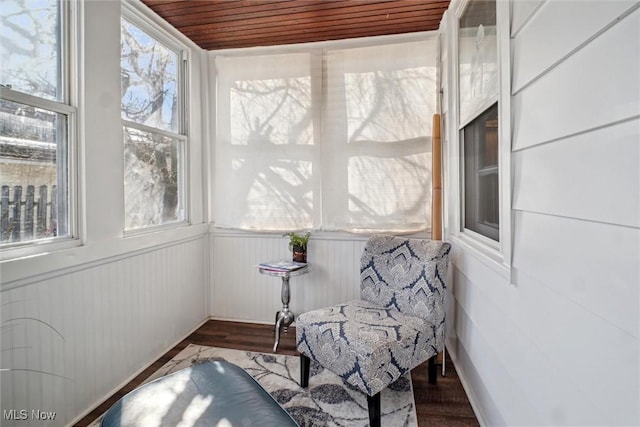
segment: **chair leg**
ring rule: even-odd
[[[309,379],[310,369],[310,358],[300,352],[300,384],[302,388],[307,388]]]
[[[434,355],[434,356],[428,359],[428,383],[431,384],[436,384],[437,382],[437,365],[436,363],[437,355]]]
[[[369,416],[369,421],[370,427],[381,427],[381,411],[380,392],[379,392],[372,396],[367,395],[367,399]]]

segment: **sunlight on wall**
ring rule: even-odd
[[[418,231],[430,227],[431,175],[431,118],[436,108],[436,40],[425,40],[384,45],[342,49],[311,49],[303,53],[282,53],[273,55],[219,56],[215,58],[217,77],[214,219],[216,226],[254,230],[320,229]]]

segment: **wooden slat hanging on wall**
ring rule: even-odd
[[[441,135],[441,118],[440,114],[434,114],[432,124],[432,204],[431,227],[431,236],[432,240],[442,240],[442,158]],[[444,350],[437,355],[437,363],[442,365],[442,375],[445,376],[445,357]]]
[[[440,115],[436,113],[433,117],[432,146],[432,214],[431,231],[433,240],[442,240],[442,150],[441,143],[440,120]]]

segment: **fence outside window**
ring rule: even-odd
[[[36,193],[36,187],[32,185],[23,186],[17,185],[12,188],[4,184],[1,188],[0,211],[0,243],[10,243],[57,236],[57,186],[53,185],[50,190],[46,185],[39,186]]]

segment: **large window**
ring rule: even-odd
[[[499,85],[498,74],[496,24],[496,1],[481,0],[483,1],[469,1],[460,17],[458,37],[460,137],[461,207],[461,228],[498,242],[500,229],[499,218],[500,211],[499,182],[500,171],[499,152],[498,89]]]
[[[373,231],[412,232],[429,229],[431,213],[431,170],[432,118],[436,111],[436,77],[437,45],[435,40],[375,46],[363,48],[333,49],[326,52],[326,106],[323,118],[323,142],[328,148],[325,152],[323,182],[329,184],[323,188],[323,225],[330,229],[357,231]]]
[[[283,230],[311,228],[330,230],[415,232],[428,229],[430,225],[431,174],[431,124],[436,102],[436,39],[356,48],[310,49],[306,52],[216,58],[217,100],[214,219],[217,226],[256,230]]]
[[[51,0],[4,0],[0,9],[0,152],[0,182],[1,188],[0,215],[0,246],[11,247],[23,243],[68,237],[72,235],[73,198],[71,164],[73,126],[77,110],[70,102],[69,74],[70,50],[67,36],[70,32],[69,13],[70,2]]]
[[[121,21],[121,106],[123,125],[125,174],[124,178],[125,202],[125,231],[178,222],[185,220],[185,193],[183,181],[186,143],[184,100],[184,78],[186,62],[182,60],[180,50],[165,43],[144,30],[141,23],[134,23],[124,18]]]

